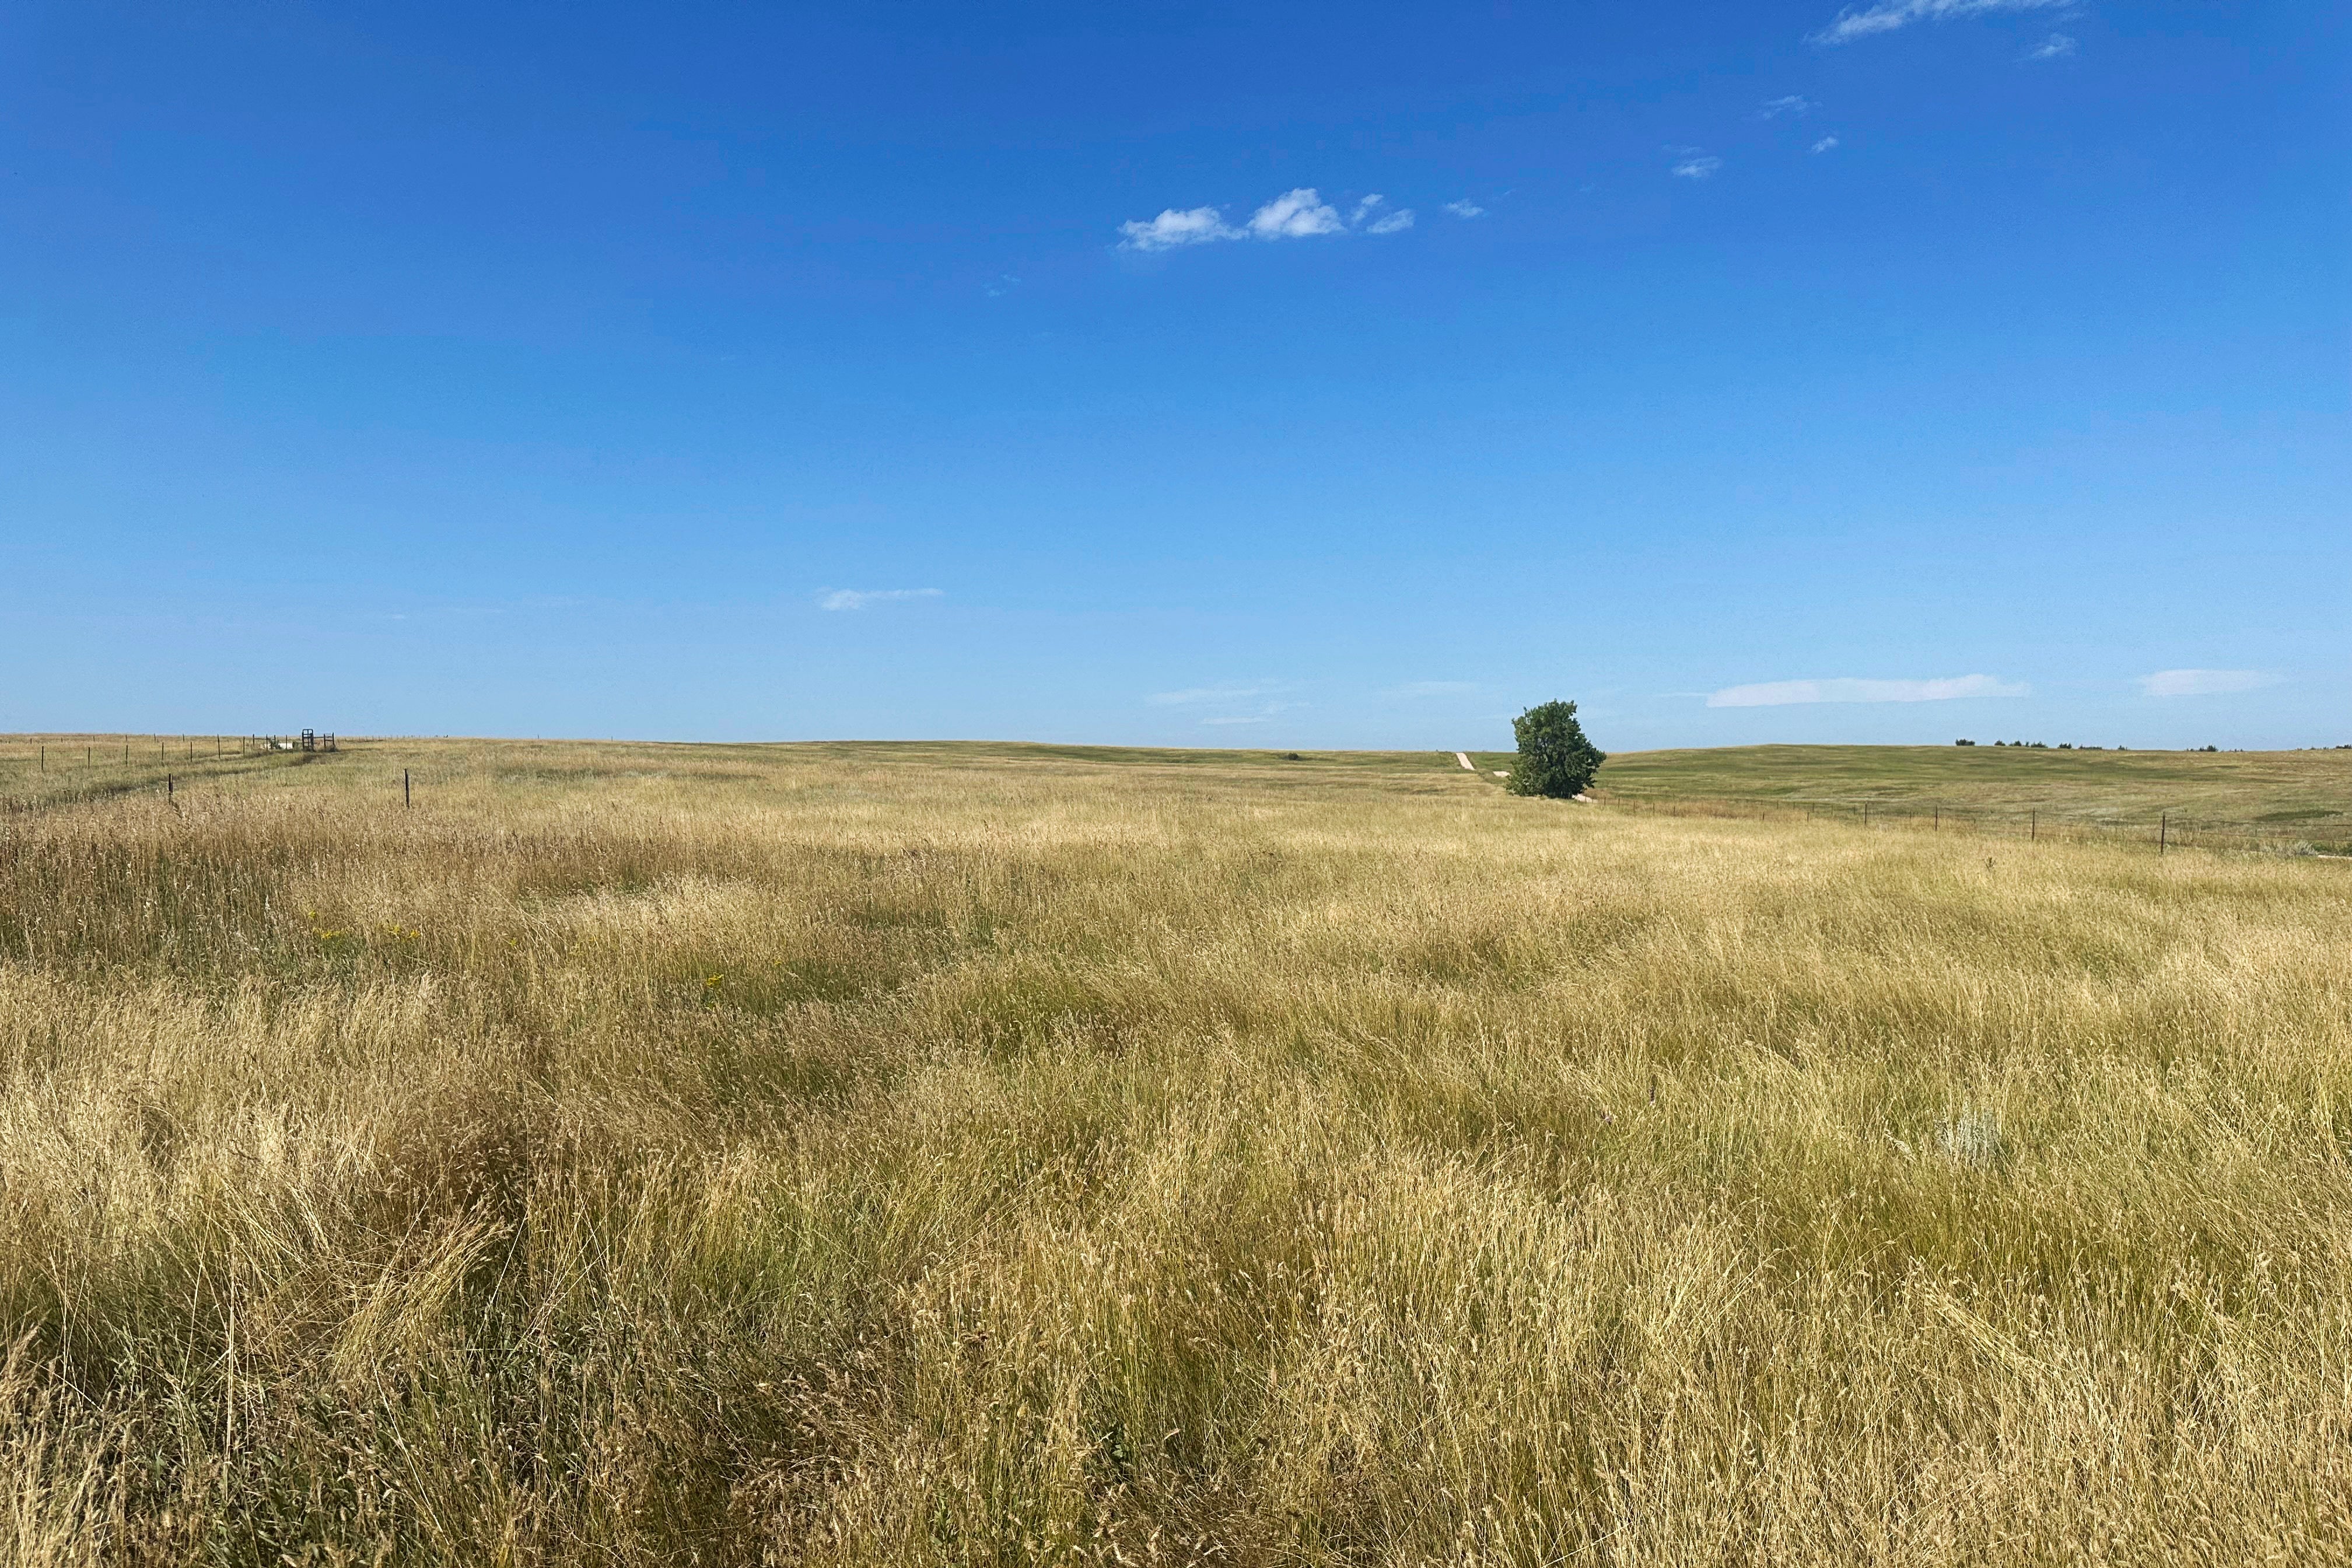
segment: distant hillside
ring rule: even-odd
[[[2352,750],[2249,752],[2049,750],[2002,747],[1774,746],[1633,752],[1614,756],[1601,772],[1598,793],[1605,799],[1629,803],[1701,803],[1712,801],[1889,811],[1907,815],[1941,809],[1965,814],[2038,812],[2049,820],[2112,826],[2152,822],[2164,812],[2185,822],[2230,823],[2332,834],[2352,832]]]

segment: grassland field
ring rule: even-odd
[[[1516,798],[1441,753],[1261,754],[970,745],[724,746],[363,740],[329,755],[202,755],[202,742],[14,737],[0,762],[0,1563],[2235,1563],[2352,1560],[2352,864],[2289,853],[2347,812],[2352,755],[1782,748],[1616,758],[1592,806]],[[2122,826],[2154,809],[2276,829],[2158,857],[2136,837],[1888,831],[1830,812],[1856,799]]]
[[[2030,816],[2054,830],[2112,837],[2150,837],[2160,818],[2168,818],[2184,841],[2222,847],[2292,848],[2297,842],[2324,852],[2352,853],[2352,747],[2265,752],[2222,752],[1974,747],[1776,745],[1646,752],[1623,754],[1604,766],[1602,795],[1618,804],[1680,809],[1761,808],[1822,815],[1868,814],[1880,824],[1929,821],[2011,834]],[[1509,767],[1509,752],[1475,756],[1483,771]]]
[[[1595,795],[1615,805],[1688,810],[1775,808],[1827,816],[1873,809],[1882,824],[1930,816],[2005,831],[2031,812],[2053,825],[2143,835],[2161,816],[2220,846],[2289,846],[2301,835],[2321,848],[2352,850],[2352,746],[2265,752],[2039,749],[2010,747],[1767,745],[1622,752],[1606,765]],[[1450,752],[1193,750],[976,742],[835,742],[814,746],[697,746],[698,757],[811,755],[836,760],[1205,770],[1275,787],[1375,779],[1392,788],[1459,787],[1467,778]],[[0,736],[0,801],[21,806],[159,788],[165,777],[236,776],[324,759],[239,751],[239,737],[77,736]],[[529,768],[539,742],[359,742],[359,752],[382,766]],[[1512,752],[1470,752],[1478,779],[1498,788]]]

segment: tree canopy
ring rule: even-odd
[[[1513,721],[1518,756],[1507,783],[1510,793],[1555,798],[1571,798],[1586,791],[1607,756],[1588,739],[1576,716],[1577,705],[1571,700],[1551,700],[1528,709]]]

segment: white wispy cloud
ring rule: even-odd
[[[1820,154],[1834,149],[1841,144],[1839,138],[1834,135],[1828,135],[1821,138],[1812,143],[1810,150],[1812,154]]]
[[[1301,238],[1340,233],[1345,227],[1337,210],[1322,200],[1314,187],[1296,188],[1257,208],[1248,222],[1248,233],[1261,239]]]
[[[1990,14],[2025,12],[2060,8],[2078,4],[2078,0],[1881,0],[1864,8],[1843,8],[1829,25],[1811,36],[1811,41],[1823,45],[1836,45],[1896,30],[1920,21],[1938,22]]]
[[[1148,252],[1248,238],[1265,240],[1295,239],[1342,234],[1358,225],[1375,234],[1391,234],[1412,226],[1413,218],[1410,208],[1380,214],[1387,199],[1378,194],[1363,197],[1344,220],[1338,208],[1323,200],[1316,187],[1297,187],[1264,204],[1239,227],[1225,221],[1223,208],[1213,206],[1165,210],[1150,220],[1129,220],[1120,225],[1121,249]]]
[[[1685,151],[1670,171],[1675,176],[1696,180],[1704,180],[1712,176],[1723,166],[1724,159],[1694,149]]]
[[[2175,698],[2240,693],[2278,684],[2281,677],[2263,671],[2187,668],[2159,671],[2139,678],[2144,695],[2155,698]]]
[[[1261,680],[1199,687],[1150,694],[1145,700],[1155,705],[1191,705],[1244,700],[1265,696],[1286,689],[1280,682]]]
[[[2032,60],[2043,60],[2064,58],[2074,54],[2077,47],[2077,40],[2070,36],[2053,32],[2043,42],[2029,51],[2025,58]]]
[[[1294,702],[1274,702],[1262,705],[1255,712],[1238,714],[1224,714],[1204,717],[1198,721],[1203,725],[1222,726],[1259,724],[1266,722],[1282,713],[1303,708],[1305,704]]]
[[[1975,674],[1961,677],[1927,679],[1837,679],[1769,682],[1728,687],[1709,694],[1706,705],[1711,708],[1762,707],[1801,704],[1912,702],[1966,699],[2023,697],[2031,690],[2025,683],[2006,683],[1988,675]]]
[[[1475,683],[1457,680],[1421,680],[1410,682],[1387,689],[1383,695],[1394,698],[1422,698],[1466,695],[1480,689]]]
[[[1784,115],[1801,115],[1820,106],[1817,102],[1794,93],[1765,101],[1759,108],[1759,117],[1769,120]]]
[[[1466,198],[1443,204],[1443,210],[1460,218],[1469,219],[1486,216],[1486,209]]]
[[[857,611],[877,603],[936,598],[942,596],[942,591],[936,588],[867,590],[835,589],[824,592],[819,600],[821,609],[830,611]]]
[[[1198,718],[1201,724],[1221,726],[1261,723],[1307,705],[1283,697],[1291,688],[1287,682],[1265,679],[1196,687],[1150,694],[1145,700],[1154,706],[1216,709]]]
[[[1387,199],[1381,194],[1371,194],[1360,199],[1347,220],[1350,227],[1361,226],[1369,234],[1386,235],[1401,232],[1413,226],[1416,216],[1410,207],[1381,213]]]
[[[1148,252],[1242,237],[1241,233],[1224,223],[1221,208],[1203,206],[1187,210],[1167,209],[1151,220],[1130,220],[1120,225],[1121,247]]]

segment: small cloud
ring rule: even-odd
[[[1715,174],[1723,165],[1724,160],[1718,156],[1705,153],[1694,149],[1685,150],[1678,162],[1672,166],[1671,172],[1675,176],[1695,180],[1705,180]]]
[[[1843,9],[1829,25],[1810,37],[1817,45],[1838,45],[1896,30],[1919,21],[1945,21],[1989,14],[2035,11],[2074,5],[2078,0],[1884,0],[1861,9]]]
[[[1236,725],[1249,725],[1264,723],[1281,713],[1302,708],[1304,704],[1290,702],[1266,703],[1255,713],[1212,716],[1203,718],[1199,721],[1204,725],[1224,726]]]
[[[1197,722],[1218,726],[1261,723],[1285,712],[1303,707],[1304,703],[1280,700],[1280,694],[1289,689],[1286,683],[1267,680],[1220,684],[1151,694],[1145,700],[1155,706],[1209,707],[1225,710],[1203,715]]]
[[[934,588],[887,590],[858,590],[840,589],[824,592],[819,599],[820,608],[828,611],[857,611],[878,603],[927,599],[943,596],[941,590]]]
[[[1486,210],[1467,198],[1444,204],[1443,210],[1460,218],[1470,219],[1485,216]]]
[[[985,292],[989,298],[1000,298],[1019,286],[1022,280],[1016,276],[1007,274],[1002,276],[983,286]]]
[[[1339,235],[1358,226],[1373,235],[1391,235],[1413,227],[1416,216],[1411,209],[1389,209],[1386,196],[1376,193],[1360,198],[1344,220],[1338,207],[1323,201],[1316,187],[1297,187],[1256,208],[1244,226],[1237,227],[1224,221],[1222,208],[1167,209],[1151,221],[1132,220],[1120,226],[1122,249],[1148,252],[1252,237],[1271,240]]]
[[[1475,683],[1454,680],[1423,680],[1406,683],[1385,691],[1383,695],[1395,698],[1422,698],[1467,695],[1479,689]]]
[[[1270,681],[1253,681],[1188,689],[1151,694],[1146,700],[1154,705],[1189,705],[1242,700],[1267,695],[1285,689],[1280,683]]]
[[[1810,152],[1814,154],[1824,153],[1838,147],[1841,143],[1839,138],[1834,135],[1828,135],[1821,138],[1811,144]]]
[[[1818,103],[1800,95],[1790,94],[1768,100],[1759,107],[1759,117],[1768,120],[1785,115],[1801,116],[1819,107]]]
[[[1242,237],[1240,232],[1224,225],[1221,208],[1203,206],[1187,210],[1167,209],[1151,221],[1131,220],[1120,225],[1121,248],[1148,252]]]
[[[1873,679],[1846,678],[1814,680],[1794,680],[1729,687],[1711,693],[1706,700],[1708,708],[1735,708],[1848,702],[1869,703],[1932,701],[1979,698],[2008,698],[2028,696],[2030,689],[2025,683],[2006,683],[1984,674],[1930,679]]]
[[[2240,693],[2278,684],[2282,678],[2273,673],[2251,670],[2190,669],[2162,670],[2138,679],[2145,696],[2155,698],[2174,698]]]
[[[1387,235],[1403,231],[1413,226],[1415,216],[1412,209],[1400,209],[1373,216],[1387,200],[1382,195],[1373,194],[1361,198],[1348,220],[1350,226],[1363,225],[1370,218],[1367,232],[1376,235]]]
[[[2065,58],[2076,53],[2077,40],[2072,37],[2053,32],[2043,42],[2028,52],[2025,58],[2030,60],[2045,60]]]
[[[1316,188],[1300,186],[1261,206],[1249,219],[1248,233],[1261,239],[1299,238],[1340,233],[1345,227],[1336,209],[1322,201]]]

